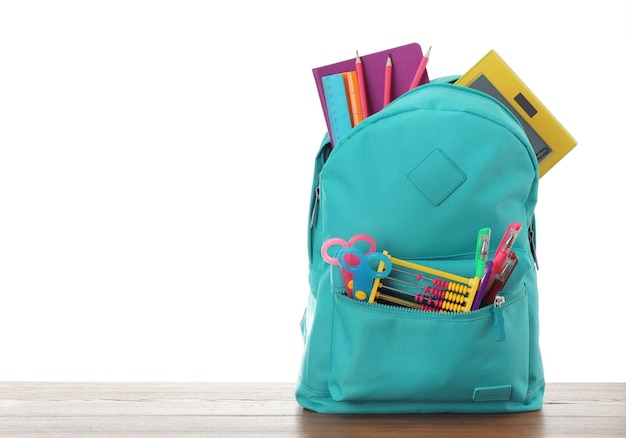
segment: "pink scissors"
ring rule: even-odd
[[[357,234],[348,241],[340,238],[333,238],[329,239],[323,244],[321,249],[322,257],[327,263],[342,266],[342,273],[347,295],[362,300],[366,299],[369,295],[367,291],[371,290],[374,278],[381,278],[387,276],[391,270],[391,263],[389,258],[383,254],[375,252],[376,248],[376,244],[372,237],[366,234]],[[341,248],[336,258],[329,255],[329,249],[334,246],[340,246]],[[385,269],[380,272],[374,264],[378,264],[383,261]],[[364,246],[359,242],[365,242],[368,247],[367,251],[362,250],[356,246]]]

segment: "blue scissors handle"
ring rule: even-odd
[[[346,247],[339,252],[337,259],[340,265],[343,269],[353,273],[352,288],[354,298],[361,300],[365,300],[369,298],[373,285],[374,279],[388,276],[392,268],[392,264],[389,257],[379,252],[372,252],[366,255],[360,250],[354,247]]]

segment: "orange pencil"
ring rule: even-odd
[[[424,74],[428,60],[430,55],[431,48],[430,46],[426,53],[422,58],[419,64],[410,86],[409,89],[413,89],[413,88],[417,87]]]
[[[369,113],[367,101],[367,95],[365,81],[363,66],[362,62],[357,49],[356,54],[356,58],[355,65],[357,74],[360,97],[362,112],[362,117],[364,118],[368,117]]]
[[[385,68],[384,87],[384,91],[383,106],[388,105],[391,101],[391,96],[392,74],[392,68],[393,70],[391,56],[389,53],[387,60]]]

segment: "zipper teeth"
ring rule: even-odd
[[[349,300],[350,305],[359,306],[364,306],[376,309],[381,309],[418,316],[434,316],[438,318],[449,319],[455,318],[458,315],[478,315],[482,313],[486,316],[490,315],[489,306],[483,307],[482,308],[465,312],[451,312],[429,311],[401,306],[397,306],[378,302],[372,303],[365,301],[360,301],[350,298],[344,293],[339,293],[343,300]]]
[[[319,206],[320,196],[320,189],[319,182],[318,184],[315,188],[315,198],[311,213],[310,224],[309,223],[310,228],[313,228],[315,224],[315,221],[317,217],[317,211]]]
[[[406,313],[410,315],[433,316],[444,319],[452,319],[464,316],[477,316],[483,314],[489,317],[492,313],[493,304],[481,307],[479,309],[462,312],[449,312],[429,311],[401,306],[397,306],[378,302],[372,303],[365,301],[361,301],[348,297],[345,291],[335,292],[345,301],[350,305],[359,306],[364,306],[377,309],[391,310],[392,312]],[[501,308],[507,307],[514,303],[525,295],[525,288],[514,294],[503,294],[506,299]]]

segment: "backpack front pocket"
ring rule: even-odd
[[[332,398],[337,401],[388,402],[489,402],[524,401],[528,390],[529,355],[528,308],[526,292],[522,290],[513,295],[507,295],[500,314],[507,335],[503,341],[498,341],[494,324],[496,319],[493,305],[469,312],[449,313],[437,313],[377,304],[359,302],[339,293],[335,294],[331,347],[331,361],[329,387]]]

